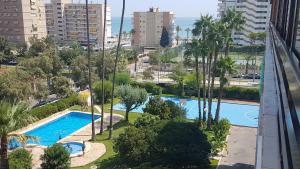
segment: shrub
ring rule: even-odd
[[[45,150],[44,156],[43,154],[41,157],[42,163],[41,165],[42,169],[69,169],[70,167],[70,155],[68,151],[61,145],[63,144],[54,144],[54,145]]]
[[[213,136],[211,140],[212,146],[212,153],[215,155],[222,151],[225,148],[227,151],[227,143],[226,139],[228,134],[229,136],[230,128],[230,124],[229,120],[225,119],[221,119],[218,123],[214,125],[212,129],[213,133]]]
[[[186,109],[185,109],[182,107],[181,107],[175,103],[169,100],[168,100],[166,101],[165,101],[170,110],[171,114],[171,118],[173,119],[178,118],[185,118],[186,116]]]
[[[51,115],[60,111],[62,111],[70,107],[79,103],[79,100],[77,95],[74,95],[68,98],[62,99],[56,102],[44,105],[45,106],[35,108],[30,111],[29,113],[34,116],[38,119],[42,119],[47,117]]]
[[[130,128],[126,128],[124,133],[120,134],[120,136],[116,139],[114,147],[115,151],[119,153],[123,162],[129,165],[133,165],[134,166],[139,164],[145,162],[148,157],[148,151],[151,144],[149,141],[153,140],[152,136],[153,138],[154,133],[150,130],[146,132],[144,129],[140,128],[132,127],[128,127]]]
[[[101,103],[102,101],[102,81],[98,81],[96,82],[95,82],[93,86],[95,95],[95,100],[97,103]],[[106,103],[111,99],[112,83],[111,81],[104,81],[104,102]]]
[[[158,116],[163,120],[164,119],[169,119],[171,118],[171,114],[170,109],[166,103],[165,101],[161,100],[159,96],[154,96],[156,97],[151,97],[143,110],[145,114],[146,113],[147,113]]]
[[[120,72],[122,73],[117,73],[115,77],[115,83],[119,85],[123,85],[130,84],[131,81],[129,73],[125,72]],[[110,78],[111,82],[112,80],[112,75]]]
[[[167,100],[167,101],[162,100],[159,96],[154,96],[156,97],[151,97],[143,110],[146,114],[147,113],[158,116],[162,120],[172,119],[179,118],[185,118],[186,116],[186,110],[175,103],[171,101]]]
[[[160,120],[158,116],[152,115],[147,113],[143,113],[140,117],[138,117],[134,124],[134,126],[138,128],[141,127],[150,126],[155,124],[155,121],[156,123],[159,119]]]
[[[145,126],[140,128],[132,127],[127,128],[124,133],[119,136],[116,140],[116,143],[114,147],[115,151],[119,153],[120,158],[123,162],[131,167],[142,168],[197,168],[204,169],[209,168],[209,157],[211,146],[207,139],[205,134],[200,131],[197,126],[191,123],[174,121],[159,121],[151,126]]]
[[[32,167],[32,157],[30,153],[26,150],[22,148],[21,148],[19,149],[18,149],[9,154],[9,168],[12,169],[31,169]]]

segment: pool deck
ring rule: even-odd
[[[91,123],[68,136],[59,141],[60,142],[76,141],[81,142],[85,141],[87,145],[86,147],[87,147],[84,155],[82,156],[75,157],[71,158],[71,167],[74,167],[86,165],[94,161],[102,156],[106,151],[105,145],[101,143],[93,143],[88,141],[91,139]],[[43,146],[33,145],[27,145],[26,148],[30,153],[31,151],[33,162],[33,169],[40,169],[41,162],[40,158],[42,154],[43,156],[44,151],[47,147]],[[60,117],[72,111],[66,110],[67,111],[60,112],[50,116],[50,117],[41,120],[26,127],[19,130],[12,132],[17,134],[21,134],[40,126],[51,121]],[[109,124],[109,117],[110,117],[109,113],[104,113],[104,129],[106,129]],[[113,122],[114,124],[118,122],[125,117],[122,116],[114,113],[113,118]],[[96,134],[100,133],[100,120],[96,120],[95,123]]]
[[[256,142],[257,132],[257,128],[242,127],[236,126],[232,126],[230,132],[230,134],[228,138],[228,155],[225,150],[219,162],[219,165],[217,169],[254,169],[255,163]]]

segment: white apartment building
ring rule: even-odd
[[[29,39],[32,37],[42,38],[47,36],[44,4],[43,0],[0,0],[0,35],[6,38],[9,42],[18,43],[25,43],[29,45]]]
[[[87,45],[87,35],[86,12],[86,8],[85,4],[77,3],[70,2],[70,0],[52,0],[51,4],[46,4],[46,10],[47,26],[48,34],[55,39],[57,43],[64,45],[68,45],[75,41],[80,43],[82,45]],[[98,46],[102,44],[103,37],[104,17],[104,5],[100,4],[89,4],[89,24],[90,40],[91,44]],[[109,6],[107,8],[107,15],[106,19],[107,23],[106,30],[106,43],[107,41],[107,37],[111,37],[111,10]]]
[[[252,32],[266,32],[269,23],[271,11],[271,7],[270,0],[219,0],[219,6],[218,10],[219,14],[219,17],[221,17],[225,14],[228,9],[235,9],[242,12],[246,22],[241,31],[234,31],[233,34],[233,43],[236,45],[242,46],[246,46],[251,44],[251,42],[249,38],[249,34]]]
[[[160,12],[160,8],[150,8],[150,10],[146,12],[134,12],[133,17],[133,26],[134,32],[133,36],[132,41],[133,46],[141,48],[158,48],[160,45],[160,41],[163,27],[167,28],[172,45],[174,45],[175,41],[175,23],[174,18],[175,16],[173,12]]]

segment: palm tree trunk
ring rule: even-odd
[[[135,61],[134,70],[136,74],[137,68],[137,64],[138,58],[136,58]]]
[[[115,84],[115,79],[117,66],[119,55],[121,44],[122,33],[124,18],[125,8],[126,0],[123,0],[122,14],[121,18],[121,22],[120,26],[118,42],[116,55],[114,64],[113,75],[112,93],[111,99],[110,114],[110,120],[109,135],[109,139],[112,139],[112,133],[113,127],[112,129],[113,121],[113,117],[112,119],[113,113],[114,96]]]
[[[94,142],[95,140],[95,130],[94,113],[94,102],[92,86],[91,77],[91,61],[90,54],[91,56],[89,34],[89,17],[88,13],[89,15],[88,8],[88,0],[86,0],[86,15],[87,31],[87,43],[88,49],[87,47],[88,54],[87,52],[88,60],[88,64],[89,72],[88,70],[89,82],[89,86],[91,102],[91,106],[92,120],[92,138],[91,138]]]
[[[5,136],[4,134],[1,138],[1,169],[9,169],[8,160],[8,142],[6,134]]]
[[[207,65],[208,69],[208,104],[209,106],[209,101],[211,97],[211,73],[212,72],[211,67],[212,62],[213,52],[211,52],[208,59],[208,67]],[[208,110],[208,120],[207,122],[209,130],[211,127],[212,116],[211,111]]]
[[[105,68],[104,60],[105,54],[105,48],[106,32],[106,23],[107,7],[107,0],[105,0],[104,3],[104,23],[103,34],[102,51],[102,59],[101,57],[102,63],[102,84],[101,89],[102,93],[101,110],[101,115],[100,130],[100,134],[103,134],[104,126],[103,128],[104,118],[103,120],[104,114],[104,102],[105,98],[104,93],[104,84],[105,72],[104,74]]]
[[[229,46],[229,41],[226,42],[225,51],[225,57],[228,57],[229,55],[229,48],[230,44]]]
[[[223,93],[224,83],[222,82],[220,82],[220,86],[218,99],[216,112],[215,115],[215,122],[218,123],[220,118],[220,109],[221,99],[223,95]]]
[[[128,123],[129,119],[129,110],[126,110],[125,115],[125,119]]]
[[[201,125],[202,114],[201,113],[201,103],[200,88],[200,80],[199,75],[200,77],[199,72],[199,61],[197,55],[195,59],[196,61],[196,74],[197,88],[198,104],[199,120],[199,125]]]
[[[209,93],[209,98],[208,105],[209,103],[208,107],[208,111],[211,115],[212,101],[214,88],[215,78],[216,67],[218,56],[218,49],[216,49],[215,52],[212,71],[212,76],[211,85]]]
[[[205,56],[202,56],[202,60],[203,76],[203,109],[207,108],[206,107],[206,73],[205,60]],[[207,112],[203,111],[203,121],[206,121],[206,113]]]
[[[245,74],[248,74],[249,66],[249,60],[247,60],[246,63],[246,69],[245,67],[246,71],[245,69]]]

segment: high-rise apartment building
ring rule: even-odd
[[[269,23],[271,8],[270,0],[219,0],[219,7],[218,11],[219,13],[219,17],[220,17],[224,16],[227,10],[230,9],[234,9],[238,11],[242,12],[246,22],[241,31],[234,31],[233,34],[233,43],[236,45],[244,46],[252,44],[251,43],[251,41],[249,37],[249,34],[253,32],[253,33],[262,32],[266,32],[266,29]]]
[[[65,45],[71,44],[74,41],[78,42],[83,45],[87,45],[87,35],[86,12],[86,8],[85,4],[75,3],[70,2],[70,0],[52,0],[51,4],[46,4],[46,8],[47,28],[49,36],[53,37],[56,41],[58,43]],[[100,4],[89,4],[89,26],[90,38],[91,44],[98,45],[102,44],[103,37],[104,17],[104,5]],[[111,36],[111,11],[110,7],[107,7],[107,17],[106,19],[107,23],[106,34],[106,38]]]
[[[45,16],[45,11],[44,4],[43,0],[2,0],[0,3],[0,35],[6,38],[9,42],[18,43],[25,43],[29,44],[30,37],[42,38],[47,36]]]
[[[133,45],[133,46],[143,48],[158,48],[160,45],[160,41],[163,27],[167,28],[172,45],[174,44],[175,38],[175,25],[174,18],[175,16],[173,12],[160,12],[159,8],[150,8],[150,10],[146,12],[134,12],[133,17],[133,26],[134,32],[132,41]]]

